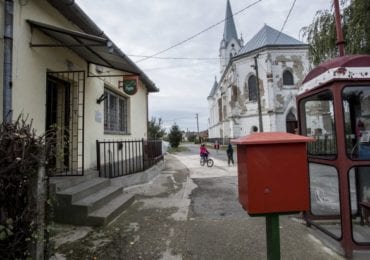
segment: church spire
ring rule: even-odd
[[[228,0],[227,1],[225,19],[224,32],[223,37],[220,43],[219,55],[220,57],[220,69],[221,75],[228,64],[231,58],[235,56],[243,45],[243,40],[238,38],[236,29],[231,8],[230,1]]]
[[[225,23],[223,39],[228,43],[231,39],[238,39],[235,25],[231,8],[230,2],[231,1],[227,0],[226,12],[225,17]]]

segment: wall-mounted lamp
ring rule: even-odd
[[[97,104],[99,104],[107,98],[107,97],[106,93],[104,93],[96,100]]]
[[[114,51],[113,42],[109,41],[107,41],[106,45],[108,48],[109,53],[112,54]]]

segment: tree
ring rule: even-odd
[[[168,136],[170,145],[174,148],[178,147],[182,139],[182,133],[179,128],[175,123],[171,128]]]
[[[162,138],[165,134],[165,129],[162,128],[162,120],[160,117],[158,120],[154,117],[152,117],[152,118],[148,123],[148,137],[151,139],[158,139]]]
[[[341,0],[341,6],[343,11],[342,16],[343,33],[346,46],[346,54],[370,54],[370,0]],[[334,15],[334,9],[329,10],[322,10],[317,12],[312,24],[301,29],[303,34],[310,46],[309,49],[309,56],[311,61],[316,65],[323,61],[337,56],[335,20]]]

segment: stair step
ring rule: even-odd
[[[120,195],[123,191],[122,187],[114,186],[109,186],[99,191],[73,203],[74,206],[87,207],[87,212],[89,213],[103,206],[116,197]]]
[[[57,195],[58,197],[62,197],[72,203],[82,199],[83,198],[88,196],[110,185],[110,179],[96,178],[71,187],[65,190],[58,192]]]
[[[102,207],[90,213],[87,218],[87,225],[91,225],[96,226],[101,225],[105,225],[107,224],[120,214],[126,209],[134,202],[135,198],[132,194],[124,193],[123,193],[112,200]]]

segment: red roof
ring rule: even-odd
[[[262,133],[255,133],[230,141],[234,144],[271,144],[290,143],[294,143],[311,142],[315,140],[314,138],[283,132],[264,132]]]
[[[330,69],[334,68],[347,67],[370,67],[370,55],[348,55],[344,56],[341,56],[328,61],[326,61],[322,63],[308,73],[303,82],[304,83],[316,77]]]

